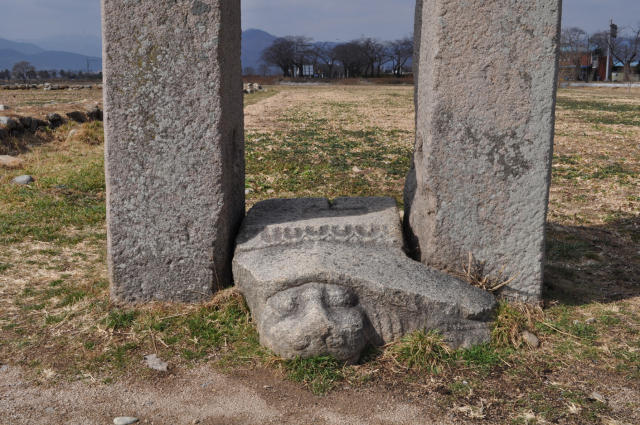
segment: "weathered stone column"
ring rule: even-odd
[[[240,57],[241,35],[240,0],[102,0],[104,47],[106,164],[107,190],[108,257],[112,299],[135,303],[153,300],[194,301],[205,299],[218,288],[231,282],[231,262],[235,235],[244,216],[244,157],[243,106]]]
[[[510,296],[529,301],[539,300],[542,288],[546,217],[551,174],[556,90],[557,50],[562,0],[423,0],[421,19],[417,121],[415,153],[405,192],[405,229],[415,257],[424,263],[441,269],[461,271],[471,252],[476,259],[486,262],[485,271],[496,276],[505,265],[504,277],[518,276],[506,290]]]

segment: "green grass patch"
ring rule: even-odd
[[[554,155],[554,163],[561,164],[566,164],[575,165],[580,163],[581,162],[581,158],[579,156],[575,155]]]
[[[581,100],[571,99],[559,96],[557,105],[559,109],[580,112],[576,117],[586,122],[597,124],[610,125],[619,125],[640,126],[640,106],[638,105],[616,102],[606,102],[587,100]]]
[[[106,219],[104,161],[102,149],[97,148],[85,148],[79,152],[75,150],[57,152],[42,148],[41,159],[31,167],[19,172],[32,175],[36,178],[36,183],[29,186],[4,185],[0,186],[0,202],[11,207],[0,212],[0,244],[19,242],[30,236],[36,241],[53,242],[64,244],[73,244],[84,240],[87,236],[77,235],[69,235],[68,229],[82,229],[102,227]],[[8,171],[2,170],[0,174],[9,174],[8,179],[13,175]],[[54,256],[58,254],[53,251],[42,254]],[[101,132],[101,128],[94,130]]]
[[[118,330],[126,329],[131,327],[140,313],[136,310],[126,310],[116,309],[108,313],[106,320],[106,324],[109,329]]]
[[[321,119],[310,118],[302,128],[297,128],[290,132],[261,133],[247,134],[246,142],[247,175],[245,187],[258,195],[270,191],[277,193],[290,193],[300,196],[320,196],[332,198],[343,196],[394,196],[402,204],[402,196],[393,185],[408,173],[411,157],[411,148],[397,142],[392,144],[388,140],[397,140],[408,136],[403,131],[388,131],[374,128],[358,131],[343,129],[328,131],[324,128],[328,124]],[[382,171],[382,175],[366,173],[373,169]],[[354,172],[354,167],[361,168],[362,172]],[[253,193],[248,198],[256,197]]]
[[[325,395],[334,387],[336,383],[344,378],[343,367],[343,363],[333,357],[327,356],[320,356],[307,359],[298,358],[291,360],[284,361],[284,365],[288,373],[287,377],[292,381],[302,383],[309,387],[314,394],[321,395]]]
[[[124,344],[111,347],[103,354],[95,358],[92,369],[97,367],[106,365],[117,370],[124,370],[127,365],[132,362],[134,357],[132,352],[139,347],[136,343],[129,342]]]

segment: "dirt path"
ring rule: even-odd
[[[431,400],[407,402],[400,400],[393,394],[375,387],[360,389],[342,389],[325,397],[314,396],[297,385],[283,380],[272,370],[235,371],[233,375],[224,375],[206,367],[169,374],[160,373],[148,381],[119,382],[109,385],[89,382],[62,383],[46,388],[31,384],[19,368],[10,367],[0,374],[0,424],[38,424],[99,425],[112,423],[114,417],[131,416],[139,418],[141,422],[158,425],[216,424],[350,424],[463,424],[468,423],[451,417],[434,420],[437,415],[429,406]]]
[[[302,121],[311,114],[317,119],[326,119],[329,127],[339,126],[346,129],[355,130],[374,127],[386,130],[394,129],[414,132],[415,113],[411,101],[405,101],[413,98],[413,88],[402,86],[343,86],[313,87],[288,87],[276,95],[245,108],[245,130],[250,131],[263,131],[286,130],[291,128],[291,124],[281,122],[284,118],[294,115]]]

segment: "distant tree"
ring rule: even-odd
[[[271,74],[271,69],[268,64],[261,62],[258,68],[258,73],[263,77],[265,77]]]
[[[559,62],[560,66],[559,75],[559,80],[576,79],[581,69],[581,58],[586,53],[588,45],[588,34],[580,28],[575,27],[561,29]]]
[[[383,62],[386,62],[385,56],[385,44],[380,41],[379,39],[366,37],[362,36],[357,42],[363,55],[366,59],[365,72],[365,76],[371,71],[371,75],[372,77],[377,70],[378,77],[380,74],[380,68]]]
[[[45,70],[40,70],[42,71],[38,71],[38,78],[43,79],[48,79],[50,78],[50,74],[49,71]]]
[[[388,59],[392,64],[393,72],[397,77],[400,77],[403,68],[409,60],[413,59],[414,45],[414,40],[413,36],[408,36],[392,41],[386,42],[386,55]]]
[[[246,76],[254,76],[256,73],[255,69],[252,67],[245,67],[243,71],[243,75]]]
[[[14,78],[18,80],[22,80],[26,84],[28,78],[31,72],[35,72],[35,67],[31,65],[29,61],[21,61],[15,63],[12,70],[12,74]]]
[[[11,72],[7,69],[3,70],[5,71],[0,71],[0,79],[9,80],[10,80],[11,76]]]
[[[36,71],[35,66],[34,68],[28,71],[27,74],[28,79],[35,79],[38,77],[38,73]]]
[[[50,70],[49,73],[51,78],[57,78],[58,72],[57,70]]]
[[[285,77],[290,76],[294,76],[295,69],[301,69],[304,64],[311,58],[309,44],[313,40],[305,36],[286,36],[277,39],[268,47],[261,52],[261,61],[268,65],[274,66],[281,69]]]
[[[361,74],[361,70],[366,63],[368,59],[363,53],[360,44],[358,40],[353,40],[346,43],[336,45],[334,48],[336,57],[341,63],[344,69],[345,75],[348,77],[355,77]]]
[[[333,43],[316,43],[315,50],[316,48],[318,58],[327,66],[328,70],[329,77],[332,78],[333,76],[333,69],[337,61],[337,57]]]
[[[283,76],[287,77],[290,76],[294,65],[295,49],[296,47],[294,42],[286,36],[275,40],[273,42],[270,46],[263,50],[261,54],[261,61],[266,64],[280,68],[282,70]]]

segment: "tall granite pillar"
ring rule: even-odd
[[[104,53],[108,250],[108,258],[112,299],[133,303],[155,300],[192,302],[205,299],[218,289],[231,283],[231,262],[235,236],[245,213],[243,107],[240,54],[241,38],[240,0],[102,0]]]
[[[416,17],[420,28],[418,98],[415,152],[405,191],[405,231],[414,256],[425,264],[446,270],[461,271],[471,252],[476,260],[485,261],[485,272],[496,277],[504,266],[503,277],[517,277],[506,289],[507,296],[533,302],[541,297],[545,246],[545,226],[551,174],[557,75],[557,52],[562,0],[423,0],[422,13]]]

